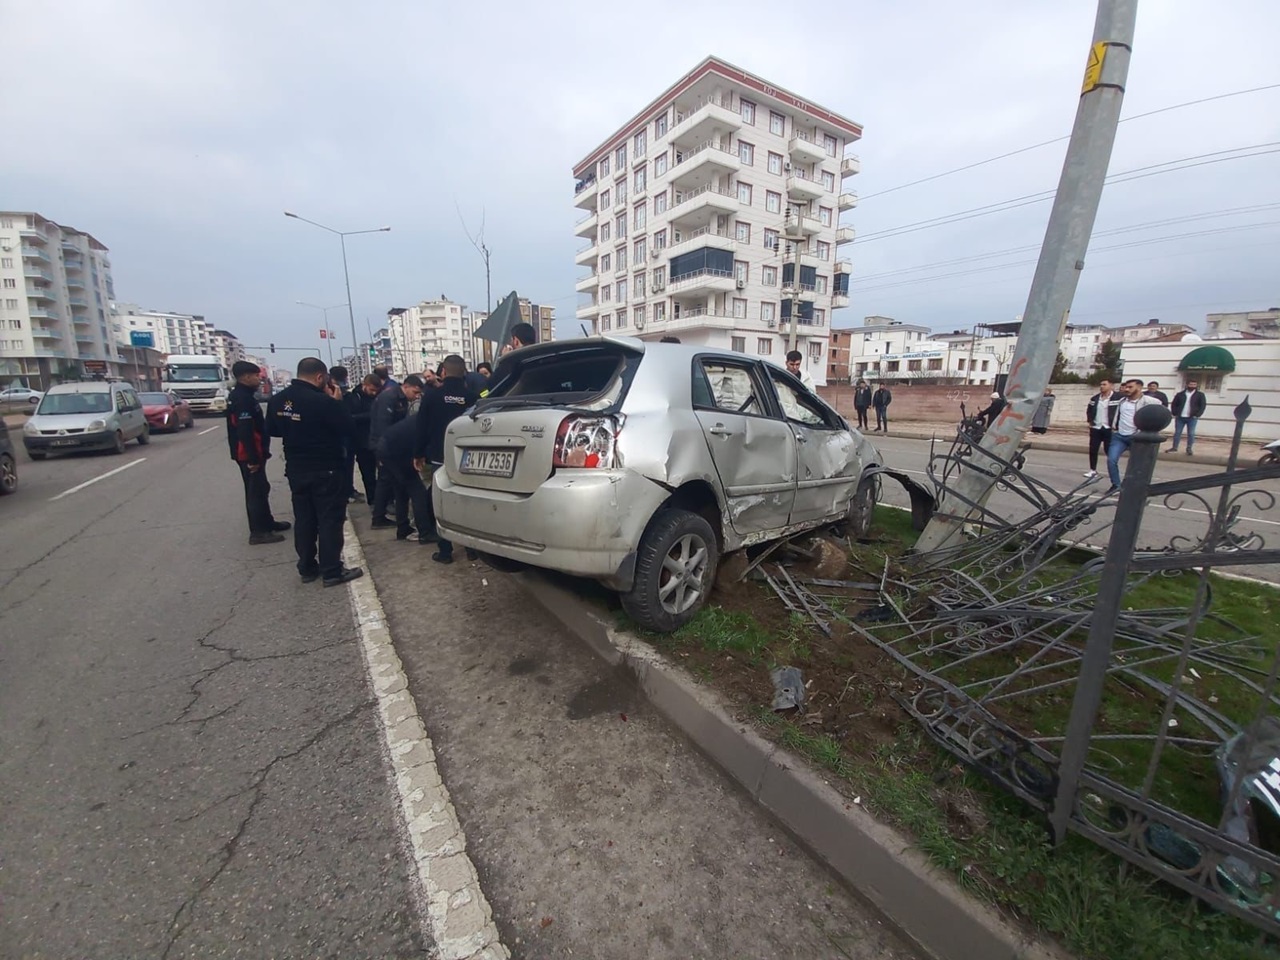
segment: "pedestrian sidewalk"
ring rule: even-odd
[[[1072,427],[1051,427],[1045,435],[1027,434],[1027,444],[1034,449],[1088,455],[1088,430],[1082,424],[1079,429]],[[866,431],[864,435],[873,440],[882,436],[912,439],[935,439],[948,444],[956,435],[957,423],[891,421],[888,434]],[[1177,454],[1167,453],[1162,455],[1193,463],[1226,466],[1231,444],[1229,440],[1218,438],[1203,438],[1197,437],[1194,456],[1187,456],[1181,449]],[[1241,449],[1240,466],[1256,465],[1261,445],[1252,441],[1243,441]],[[1167,442],[1162,449],[1168,450]]]

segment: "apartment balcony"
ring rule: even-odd
[[[21,255],[23,258],[40,261],[47,263],[51,261],[49,254],[44,250],[37,246],[21,245]]]
[[[683,193],[677,192],[675,201],[667,212],[672,223],[691,220],[700,216],[705,217],[718,213],[733,214],[739,212],[741,205],[735,193],[726,189],[707,186]]]
[[[667,285],[668,292],[675,297],[700,296],[736,291],[738,282],[731,271],[718,270],[710,268],[705,268],[679,278],[668,280]]]
[[[22,227],[19,232],[20,238],[24,241],[28,241],[39,244],[44,244],[47,239],[44,233],[38,229],[27,227]]]
[[[858,202],[858,194],[854,192],[848,192],[839,194],[838,201],[838,208],[841,213],[852,209],[856,207]]]
[[[596,213],[591,213],[582,218],[575,224],[574,235],[578,237],[590,238],[594,238],[597,230],[599,219]]]
[[[85,284],[83,279],[72,275],[68,275],[66,281],[67,287],[71,289],[85,289]]]
[[[575,290],[580,293],[584,293],[591,292],[599,288],[599,274],[593,272],[590,276],[580,279],[575,285]]]
[[[594,320],[599,314],[601,309],[601,305],[597,303],[577,308],[575,317],[579,320]]]
[[[62,338],[60,333],[53,329],[42,325],[37,325],[33,324],[31,328],[33,338],[37,340],[59,340]]]
[[[836,241],[837,245],[854,242],[856,235],[856,231],[854,227],[850,226],[840,226],[836,232]]]
[[[599,180],[593,177],[588,181],[578,184],[575,188],[574,206],[580,209],[591,211],[595,211],[599,188]]]
[[[670,182],[678,186],[694,187],[711,182],[717,176],[731,176],[741,171],[741,162],[737,154],[731,151],[729,147],[717,145],[714,141],[706,141],[686,151],[677,151],[675,164],[664,174]]]
[[[67,256],[62,260],[66,269],[79,271],[83,270],[84,262],[82,258],[78,256]]]
[[[825,194],[824,188],[820,181],[806,178],[796,174],[792,174],[786,179],[787,194],[788,198],[794,201],[808,201],[821,199]]]
[[[34,265],[24,264],[23,273],[25,278],[38,279],[42,279],[52,282],[53,276],[50,271]]]
[[[594,265],[598,260],[599,256],[599,249],[597,244],[591,242],[588,246],[578,251],[574,261],[576,265],[582,266]]]
[[[52,319],[59,319],[60,315],[57,310],[50,307],[41,307],[29,306],[28,311],[29,316]]]
[[[840,175],[842,179],[859,174],[861,169],[859,156],[850,155],[843,158],[840,165]]]
[[[64,253],[80,254],[80,247],[73,242],[64,239],[61,243],[61,247]]]
[[[34,353],[35,357],[52,358],[67,358],[66,351],[35,348]]]
[[[836,262],[834,272],[837,274],[850,274],[852,269],[851,265],[851,261],[845,260],[840,260]]]
[[[49,301],[56,301],[56,295],[52,287],[43,287],[28,285],[25,292],[27,297]]]
[[[77,333],[74,338],[77,344],[92,345],[96,342],[95,338],[91,335],[86,333]]]
[[[784,225],[784,235],[789,239],[802,238],[814,235],[821,231],[823,225],[818,218],[807,214],[792,213],[785,218]]]
[[[667,134],[670,142],[677,145],[692,145],[711,139],[712,134],[737,131],[744,125],[740,114],[715,100],[709,100],[683,113],[678,113],[675,123]]]
[[[849,295],[836,293],[832,297],[832,308],[835,309],[844,308],[849,306]]]
[[[665,332],[680,330],[710,329],[729,330],[746,323],[745,318],[736,318],[728,314],[697,308],[689,310],[683,310],[679,317],[672,317],[664,321],[654,321],[654,325],[659,326]]]
[[[815,142],[806,135],[799,134],[790,140],[788,148],[789,155],[794,162],[809,164],[822,162],[827,159],[828,155],[824,145]]]
[[[709,226],[680,232],[677,240],[662,250],[663,256],[674,257],[698,249],[709,247],[714,249],[727,250],[733,249],[735,242],[732,236],[727,232],[720,232]]]
[[[73,314],[72,321],[76,326],[92,326],[93,322],[91,317],[81,314]]]

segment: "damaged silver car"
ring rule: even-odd
[[[881,462],[875,447],[785,369],[740,354],[691,345],[649,343],[620,336],[531,345],[506,356],[495,372],[489,395],[448,427],[444,468],[435,472],[434,503],[441,535],[480,552],[502,570],[528,565],[596,579],[620,594],[625,611],[645,629],[674,631],[695,615],[711,591],[720,558],[729,552],[813,528],[845,523],[853,536],[866,534],[879,486],[869,471]]]

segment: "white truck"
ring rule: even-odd
[[[217,356],[207,355],[184,355],[172,354],[167,357],[162,388],[178,395],[190,405],[193,413],[210,413],[221,414],[227,410],[229,392],[234,385],[229,371]]]

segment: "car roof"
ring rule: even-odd
[[[127,387],[127,384],[121,384],[93,381],[84,381],[58,384],[49,388],[48,393],[98,393],[107,392],[116,387]]]
[[[668,343],[642,340],[636,337],[607,335],[549,341],[525,347],[506,355],[502,359],[512,356],[524,358],[592,345],[611,344],[629,352],[645,356],[654,356],[672,360],[691,360],[696,357],[713,357],[753,363],[758,362],[762,359],[730,350],[700,344]]]

